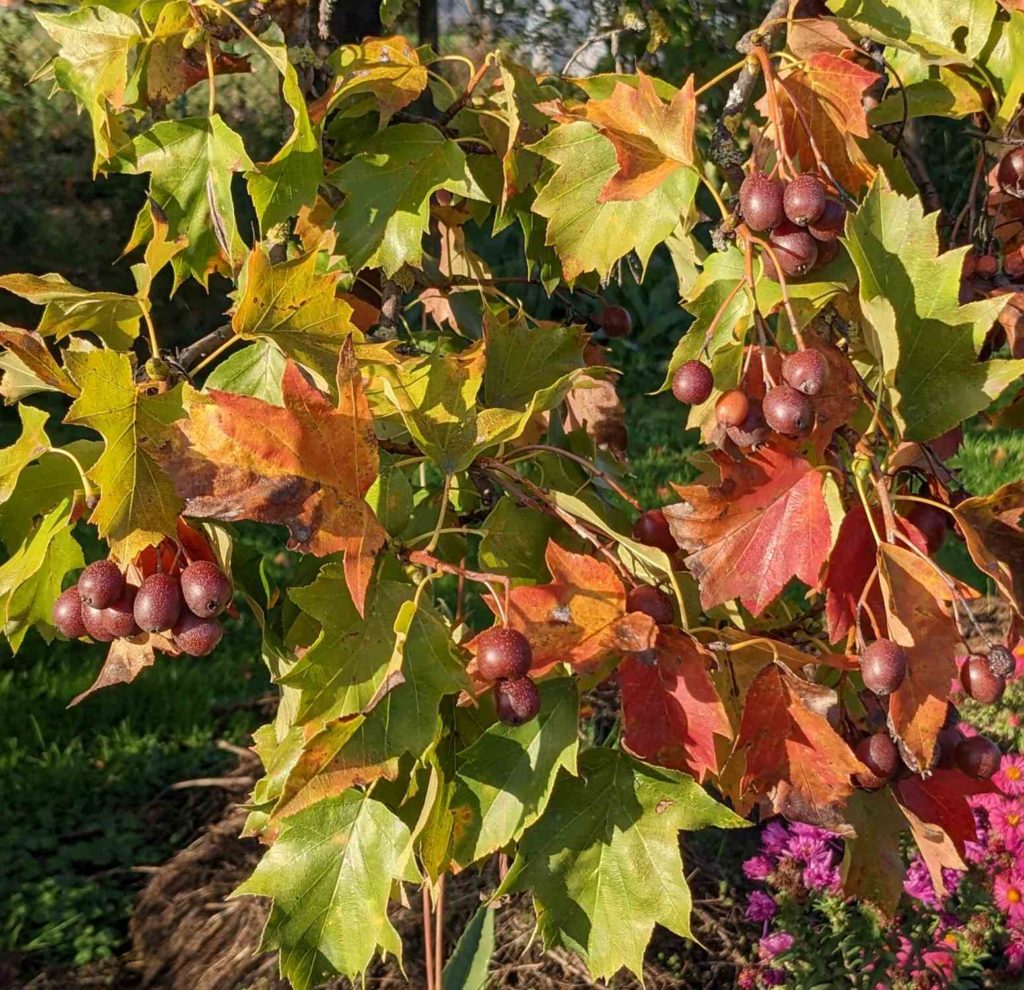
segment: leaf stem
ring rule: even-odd
[[[723,220],[732,215],[732,211],[727,208],[719,192],[705,175],[701,174],[699,176],[701,182],[712,196],[721,214]]]
[[[698,97],[724,80],[744,68],[747,63],[747,59],[743,58],[718,74],[695,90],[694,96]]]
[[[138,299],[139,305],[142,316],[147,328],[151,356],[155,358],[159,356],[160,352],[155,327],[149,309],[149,304],[148,300]]]
[[[571,452],[555,446],[546,444],[535,444],[520,448],[516,452],[516,456],[507,458],[502,462],[510,465],[527,458],[517,456],[531,451],[549,452],[573,461],[603,481],[622,498],[638,511],[643,511],[640,503],[609,475],[591,462]]]
[[[439,541],[447,509],[452,480],[452,475],[446,473],[444,479],[440,500],[440,505],[439,512],[435,526],[430,535],[429,543],[426,548],[427,553],[433,554]]]
[[[69,459],[75,466],[82,482],[83,494],[86,500],[92,499],[94,493],[93,489],[87,477],[86,473],[77,457],[71,452],[64,448],[51,446],[47,452],[59,454]]]
[[[870,506],[867,500],[866,492],[863,487],[863,481],[854,474],[854,487],[862,504],[868,524],[870,528],[875,541],[876,546],[880,546],[883,542],[876,526]]]
[[[201,360],[191,369],[191,374],[196,374],[206,366],[220,356],[238,341],[242,338],[238,334],[233,334],[227,339]]]
[[[216,113],[216,90],[214,65],[211,44],[208,38],[205,45],[205,58],[209,85],[208,104],[208,116],[213,117]]]

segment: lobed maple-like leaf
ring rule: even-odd
[[[106,659],[93,683],[69,702],[68,707],[74,707],[97,691],[118,684],[131,683],[143,670],[155,664],[157,651],[173,656],[179,655],[180,651],[167,634],[142,632],[133,637],[116,639],[110,645]]]
[[[716,740],[731,741],[733,734],[728,715],[709,674],[712,655],[696,640],[682,631],[669,627],[659,628],[654,658],[629,656],[616,668],[620,686],[625,749],[638,757],[654,764],[690,773],[702,783],[709,774],[717,774],[721,768]]]
[[[921,768],[931,767],[938,735],[946,719],[949,690],[957,671],[954,658],[961,648],[962,638],[952,617],[954,595],[948,583],[937,575],[935,567],[910,550],[884,543],[878,549],[878,566],[889,637],[902,646],[907,654],[907,672],[902,684],[889,698],[889,723],[911,756]]]
[[[626,591],[614,568],[595,557],[569,552],[550,539],[544,560],[553,580],[549,584],[513,587],[508,597],[508,626],[522,632],[530,642],[533,656],[533,674],[541,675],[559,663],[566,663],[581,671],[592,671],[615,655],[648,649],[654,645],[656,628],[652,619],[644,613],[626,611]],[[487,603],[496,616],[500,616],[499,604],[489,596]],[[466,645],[475,657],[477,638]],[[468,669],[472,675],[475,671],[475,660]]]
[[[528,890],[534,900],[538,927],[546,947],[561,945],[580,953],[594,978],[612,978],[623,966],[640,977],[644,950],[657,923],[685,938],[690,937],[691,895],[683,871],[677,832],[708,827],[741,827],[748,824],[708,796],[691,777],[642,764],[621,751],[599,748],[587,751],[579,758],[579,777],[561,774],[544,814],[520,841],[515,861],[496,895]]]
[[[844,895],[854,897],[874,905],[887,920],[893,918],[903,893],[903,883],[906,871],[901,845],[901,836],[907,825],[892,788],[887,787],[874,791],[857,790],[850,798],[845,809],[845,817],[856,833],[845,837],[841,876]]]
[[[1019,614],[1024,615],[1024,503],[1024,482],[1016,481],[1003,486],[992,495],[967,499],[954,509],[954,515],[960,527],[972,558],[979,568],[993,580]]]
[[[560,123],[587,122],[595,126],[614,146],[619,169],[605,184],[599,193],[599,202],[640,199],[653,191],[680,168],[693,167],[697,161],[694,140],[696,105],[693,76],[689,77],[667,105],[659,98],[650,77],[638,71],[635,86],[618,80],[609,98],[591,99],[581,105],[568,108],[559,100],[538,107]]]
[[[774,810],[790,817],[827,827],[842,822],[841,809],[854,790],[852,776],[865,769],[848,745],[830,724],[827,713],[835,703],[835,693],[826,688],[804,681],[780,664],[773,663],[760,670],[747,691],[742,721],[736,743],[736,750],[745,752],[746,762],[742,785],[768,797]]]
[[[49,449],[50,443],[45,430],[48,417],[44,411],[21,403],[17,408],[21,426],[20,436],[9,446],[0,450],[0,504],[6,503],[16,488],[21,473],[29,464]]]
[[[738,597],[755,615],[761,613],[794,577],[814,587],[833,543],[833,526],[825,485],[835,485],[787,443],[779,442],[760,448],[737,463],[721,452],[711,455],[721,475],[717,485],[674,486],[682,501],[664,508],[674,538],[688,554],[685,563],[700,585],[702,606],[707,609]]]
[[[320,556],[342,551],[348,585],[357,609],[362,610],[376,554],[386,535],[363,498],[378,474],[378,451],[372,422],[350,341],[340,351],[336,374],[337,406],[308,381],[294,362],[288,362],[281,380],[282,407],[259,399],[225,392],[193,393],[189,401],[189,419],[181,425],[173,448],[164,457],[179,493],[186,501],[185,513],[192,516],[280,523],[289,526],[292,547]]]

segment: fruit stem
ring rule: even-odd
[[[226,340],[195,365],[190,371],[190,375],[194,376],[205,367],[222,355],[222,354],[242,338],[238,335],[234,334]]]
[[[208,113],[210,117],[214,116],[216,112],[216,90],[214,65],[211,45],[208,38],[205,45],[205,56],[209,86]]]
[[[149,309],[149,300],[139,299],[138,302],[143,319],[146,325],[150,348],[152,357],[158,358],[160,353],[155,327]]]
[[[68,458],[75,466],[82,482],[83,492],[84,497],[88,502],[93,496],[93,489],[81,464],[77,457],[72,453],[64,448],[51,446],[47,452],[63,455]]]
[[[590,472],[596,477],[603,481],[622,498],[638,511],[642,511],[642,506],[633,496],[609,475],[594,464],[571,452],[555,446],[546,444],[534,444],[519,448],[516,452],[516,456],[507,458],[502,462],[510,465],[527,458],[517,456],[531,451],[539,451],[548,452],[568,458]]]
[[[896,501],[909,501],[923,504],[938,508],[950,514],[955,519],[957,519],[956,514],[953,508],[939,501],[916,495],[902,494],[890,496]]]
[[[855,607],[854,618],[855,631],[859,650],[863,651],[866,645],[862,630],[860,617],[862,611],[866,611],[876,639],[883,638],[877,619],[867,601],[867,597],[878,578],[878,568],[876,564],[867,580]]]
[[[410,563],[420,566],[429,567],[442,572],[463,577],[486,586],[493,596],[501,614],[503,624],[507,624],[507,614],[509,609],[510,579],[506,576],[485,572],[474,571],[461,566],[449,563],[440,559],[427,551],[411,551],[406,554],[406,558]],[[499,596],[495,593],[493,585],[500,585],[504,590],[505,607],[503,608]]]
[[[806,350],[806,343],[792,307],[788,289],[788,285],[777,255],[771,245],[766,241],[756,236],[743,226],[743,236],[759,246],[769,254],[775,267],[779,280],[780,291],[785,309],[799,350]]]
[[[445,516],[447,511],[449,495],[452,481],[452,475],[446,472],[441,493],[439,512],[435,526],[430,535],[430,539],[426,548],[427,553],[433,554],[440,538]]]
[[[871,508],[868,502],[862,479],[854,475],[853,478],[855,489],[862,504],[866,518],[872,533],[876,546],[880,546],[883,542],[876,525]]]
[[[744,68],[747,63],[747,58],[744,57],[702,85],[694,91],[694,97],[698,97],[724,80]]]
[[[750,54],[757,59],[761,66],[762,74],[764,78],[769,110],[769,115],[774,126],[781,160],[780,174],[787,170],[791,178],[797,174],[789,154],[776,92],[774,87],[775,83],[775,78],[772,66],[763,47],[756,45],[751,48]]]
[[[745,280],[740,279],[726,297],[714,315],[707,329],[701,351],[710,360],[712,356],[708,351],[714,333],[725,311],[732,302],[737,294],[746,284]]]
[[[718,191],[707,177],[701,174],[700,180],[711,194],[716,204],[720,211],[723,220],[733,213],[726,206]]]

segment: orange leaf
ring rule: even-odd
[[[679,168],[694,165],[695,101],[693,76],[689,77],[668,105],[659,97],[650,78],[638,72],[636,87],[617,81],[611,96],[603,100],[591,100],[580,106],[568,109],[559,101],[539,105],[540,109],[563,124],[582,120],[593,124],[614,145],[619,168],[602,189],[599,198],[600,202],[642,199]]]
[[[190,516],[226,519],[244,519],[288,525],[292,538],[288,546],[319,556],[343,551],[347,584],[361,614],[376,552],[383,545],[385,534],[363,497],[378,474],[378,454],[373,422],[362,388],[350,337],[341,350],[337,373],[338,407],[308,381],[298,366],[289,360],[282,377],[283,408],[252,397],[214,391],[191,402],[190,417],[181,427],[181,442],[171,455],[168,467]]]
[[[87,689],[78,695],[68,704],[69,708],[77,705],[98,690],[117,684],[130,683],[145,669],[155,662],[155,650],[176,657],[180,652],[167,635],[156,633],[141,633],[135,637],[117,639],[111,643],[106,660],[95,680]]]
[[[868,139],[870,133],[862,100],[864,92],[877,81],[878,75],[850,60],[827,52],[819,52],[807,59],[800,68],[780,73],[780,83],[776,89],[788,151],[805,172],[817,169],[815,147],[834,176],[848,191],[856,192],[870,184],[875,169],[856,142],[857,137]],[[757,105],[761,113],[768,117],[768,104],[766,96]]]
[[[640,758],[657,765],[689,772],[703,782],[709,772],[716,774],[721,770],[716,750],[716,737],[732,740],[732,730],[723,704],[711,680],[708,669],[713,658],[697,641],[684,632],[667,626],[659,629],[655,657],[649,662],[636,656],[627,657],[617,670],[621,690],[625,748]]]
[[[753,787],[771,800],[773,809],[790,817],[826,826],[842,822],[841,809],[853,791],[852,776],[865,769],[848,745],[831,726],[826,715],[836,698],[829,689],[803,681],[780,664],[770,664],[756,677],[749,690],[736,748],[746,751],[746,772],[743,779],[743,787]]]
[[[889,635],[905,649],[908,661],[906,677],[898,690],[889,697],[889,717],[891,726],[913,759],[924,769],[931,765],[938,735],[946,718],[949,689],[957,671],[954,658],[962,640],[951,614],[953,595],[949,587],[939,579],[930,565],[907,549],[883,543],[878,550],[878,565]]]
[[[793,446],[782,442],[764,447],[736,463],[720,451],[712,455],[721,472],[720,485],[675,486],[682,502],[664,508],[674,538],[689,554],[685,562],[700,584],[702,606],[706,609],[738,597],[755,614],[761,613],[782,591],[793,576],[814,587],[832,544],[831,522],[823,491],[824,475],[794,451]]]
[[[553,541],[549,541],[544,559],[553,581],[549,584],[517,587],[510,592],[508,626],[522,632],[530,642],[533,654],[533,675],[541,675],[558,663],[567,663],[582,671],[593,671],[604,661],[622,653],[644,651],[654,645],[657,626],[650,617],[640,612],[627,613],[625,589],[612,567],[592,557],[567,551]],[[493,612],[500,613],[493,599],[487,599]],[[472,676],[475,670],[475,658],[467,668]],[[476,655],[475,640],[467,648]]]

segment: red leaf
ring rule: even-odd
[[[771,800],[774,810],[817,824],[835,825],[841,820],[840,810],[853,791],[852,776],[865,769],[848,745],[830,725],[826,713],[835,701],[831,690],[803,681],[780,664],[771,664],[763,669],[750,685],[736,747],[737,751],[745,750],[746,766],[742,787],[753,787]]]
[[[717,774],[720,769],[715,743],[716,737],[732,739],[732,730],[723,704],[709,676],[708,667],[713,658],[699,643],[687,634],[669,626],[659,629],[655,660],[651,662],[632,656],[626,658],[617,670],[621,690],[625,748],[640,758],[661,766],[686,771],[702,782],[709,772]]]
[[[675,488],[683,502],[664,508],[674,538],[689,554],[685,562],[700,584],[702,606],[706,609],[738,597],[755,615],[763,611],[794,577],[814,587],[832,544],[831,521],[823,492],[824,474],[794,452],[792,445],[781,442],[762,448],[736,463],[720,451],[713,456],[721,471],[721,483],[714,486],[695,485]]]
[[[567,663],[580,670],[592,671],[606,660],[623,653],[644,651],[654,645],[657,628],[651,617],[639,612],[626,613],[626,590],[611,566],[592,557],[567,551],[553,541],[548,542],[545,561],[553,580],[550,584],[516,587],[510,592],[508,626],[522,632],[529,640],[533,653],[532,673],[539,676],[558,663]],[[490,597],[487,602],[496,615],[500,615],[497,605]],[[468,644],[468,649],[475,654],[475,640]],[[471,676],[475,670],[475,659],[468,667]]]

